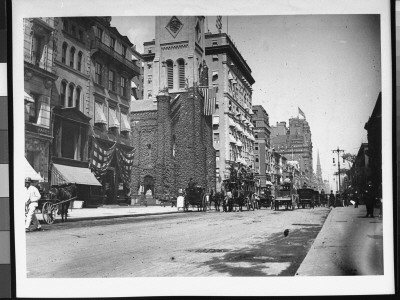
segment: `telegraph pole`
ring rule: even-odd
[[[340,194],[340,152],[344,152],[345,151],[341,149],[340,150],[338,146],[336,150],[332,150],[333,153],[337,152],[338,156],[338,177],[339,175],[338,188]]]

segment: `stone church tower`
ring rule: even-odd
[[[190,16],[161,16],[156,18],[156,37],[153,41],[144,43],[144,100],[131,102],[132,140],[137,151],[132,174],[132,187],[135,191],[139,186],[144,185],[144,192],[150,189],[153,195],[159,196],[167,192],[174,195],[180,188],[185,189],[189,178],[193,178],[201,186],[215,189],[215,173],[216,163],[212,137],[212,116],[204,115],[204,100],[197,87],[203,70],[203,59],[205,54],[204,39],[204,17]],[[201,84],[208,85],[208,81]]]

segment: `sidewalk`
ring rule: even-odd
[[[78,221],[100,219],[109,219],[113,218],[138,216],[151,215],[158,215],[165,214],[180,213],[184,211],[181,207],[179,210],[175,207],[168,206],[164,207],[159,205],[151,206],[124,206],[112,205],[95,208],[79,208],[68,210],[68,222],[74,221]],[[43,220],[42,214],[37,212],[37,216],[39,220]],[[56,217],[56,223],[60,222],[62,216],[58,215]]]
[[[374,218],[366,218],[366,209],[365,205],[360,205],[358,209],[353,206],[333,208],[330,213],[310,250],[297,271],[296,276],[331,276],[354,275],[383,275],[383,235],[382,218],[378,217],[379,213],[379,208],[374,210]]]

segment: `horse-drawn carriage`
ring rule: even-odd
[[[189,187],[184,191],[186,191],[184,199],[184,211],[188,211],[189,210],[189,206],[193,206],[197,207],[198,211],[206,211],[207,209],[206,197],[204,188],[199,186],[195,186],[193,187]]]
[[[321,206],[320,198],[320,194],[319,191],[315,190],[314,191],[314,206],[318,207]]]
[[[237,210],[242,211],[244,205],[248,210],[252,209],[253,210],[257,207],[257,203],[255,197],[253,197],[255,190],[255,185],[254,174],[243,166],[237,170],[231,165],[230,173],[230,177],[223,181],[224,188],[226,192],[227,197],[227,201],[224,201],[223,205],[224,207],[224,211],[230,211]]]
[[[273,197],[272,192],[270,186],[265,186],[267,187],[262,187],[261,190],[260,195],[259,193],[258,208],[260,209],[263,207],[268,208],[269,206],[270,208],[273,201]]]
[[[68,213],[69,206],[71,201],[77,199],[77,188],[75,184],[64,184],[66,185],[52,186],[48,192],[41,191],[41,199],[39,200],[37,210],[41,212],[44,222],[48,224],[53,224],[55,221],[57,215],[61,215],[61,222],[67,221]]]
[[[297,201],[297,197],[296,190],[293,186],[293,184],[289,181],[291,180],[285,180],[276,191],[275,199],[273,201],[272,209],[279,210],[280,206],[284,206],[287,211],[289,209],[294,210],[295,204]]]
[[[310,208],[314,208],[315,198],[314,190],[310,188],[303,188],[297,190],[299,196],[299,200],[296,207],[301,208],[299,207],[304,208],[308,206]]]

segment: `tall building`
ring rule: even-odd
[[[369,178],[371,181],[373,192],[375,197],[380,198],[382,197],[382,131],[382,95],[380,92],[375,104],[374,108],[369,118],[364,127],[367,131],[368,145],[368,153],[370,160],[369,164],[370,174]]]
[[[289,121],[289,127],[286,127],[286,122],[277,123],[277,126],[271,126],[271,143],[273,148],[280,153],[288,158],[292,161],[298,161],[300,165],[300,179],[310,185],[313,175],[313,165],[311,132],[310,127],[306,119],[298,118],[291,118]]]
[[[266,187],[267,181],[271,181],[271,175],[272,167],[271,169],[272,151],[270,145],[270,138],[271,130],[269,124],[269,116],[264,107],[260,105],[254,105],[252,109],[254,114],[252,119],[253,121],[254,127],[255,147],[254,151],[255,159],[255,176],[259,181],[259,187]]]
[[[49,149],[53,139],[51,131],[51,119],[50,115],[51,111],[50,102],[52,91],[58,78],[54,61],[55,57],[56,41],[54,40],[55,22],[54,18],[27,18],[23,20],[24,40],[24,88],[25,92],[24,96],[25,108],[25,156],[36,172],[43,177],[46,186],[48,185],[49,177]]]
[[[132,59],[132,43],[109,24],[112,17],[78,17],[76,18],[37,18],[24,20],[25,40],[25,72],[26,120],[27,158],[35,170],[43,174],[45,186],[76,182],[78,186],[78,200],[85,200],[85,205],[99,205],[107,203],[118,203],[118,200],[127,200],[130,183],[129,157],[134,150],[130,143],[130,126],[128,118],[131,90],[130,81],[136,76],[140,76],[140,68]],[[38,152],[38,143],[33,141],[34,146],[31,154],[31,131],[37,131],[41,145]],[[36,152],[42,153],[39,160]]]
[[[205,59],[208,70],[208,74],[210,81],[209,85],[217,90],[216,105],[216,110],[213,116],[213,144],[216,151],[216,165],[217,191],[221,188],[222,181],[230,176],[230,167],[232,166],[236,168],[240,165],[253,170],[255,166],[254,151],[254,144],[255,140],[253,132],[254,126],[252,122],[252,86],[255,82],[251,74],[251,70],[247,63],[229,36],[225,33],[207,33],[205,36]]]
[[[208,72],[204,62],[205,49],[204,38],[204,17],[190,16],[161,16],[156,18],[156,31],[154,40],[144,43],[144,51],[142,55],[144,62],[144,100],[131,102],[132,140],[136,150],[131,180],[133,190],[153,196],[158,196],[168,193],[176,195],[179,189],[185,189],[190,178],[208,189],[215,188],[215,152],[212,142],[212,116],[204,110],[205,100],[199,90],[198,85],[208,85]]]

